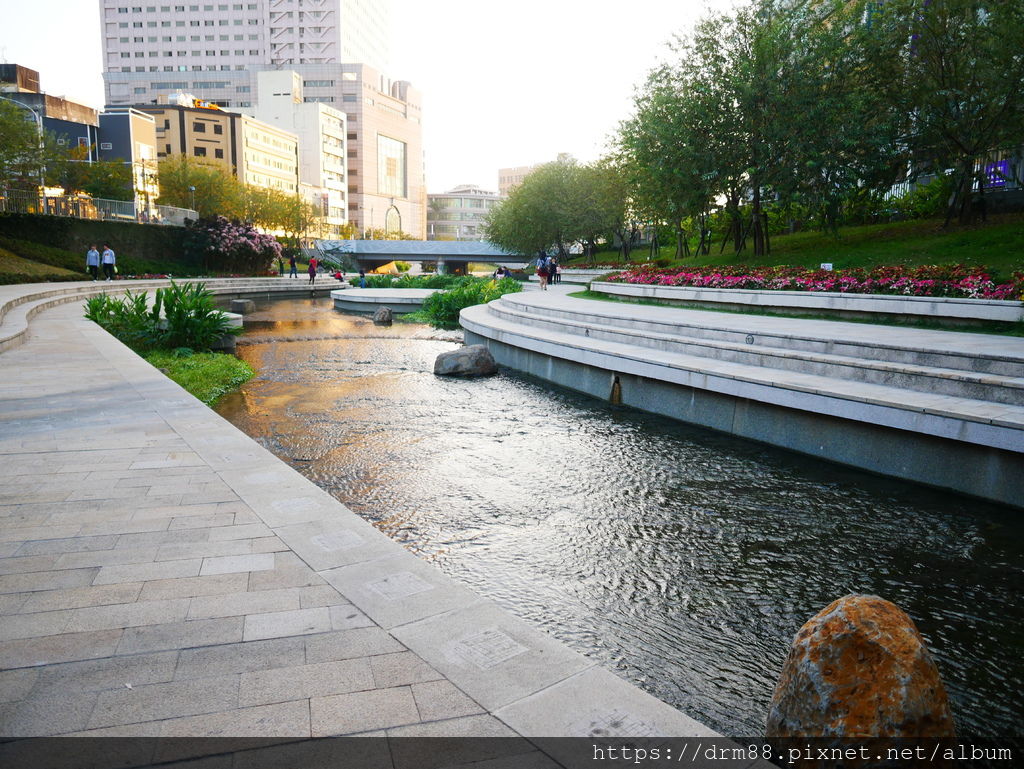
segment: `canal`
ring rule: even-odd
[[[761,735],[773,687],[793,636],[801,624],[834,599],[850,592],[878,594],[909,612],[927,639],[951,696],[960,737],[1024,738],[1024,519],[1017,511],[870,475],[592,399],[509,372],[484,380],[441,379],[431,374],[435,355],[459,344],[459,334],[403,323],[381,328],[362,317],[340,313],[325,298],[283,300],[257,305],[237,353],[259,372],[242,389],[219,402],[218,412],[378,528],[449,575],[710,727],[732,736]]]

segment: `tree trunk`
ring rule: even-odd
[[[766,254],[765,232],[763,226],[761,204],[761,189],[759,183],[755,183],[753,187],[753,194],[751,224],[753,237],[753,252],[754,256],[762,256]]]

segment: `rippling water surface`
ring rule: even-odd
[[[405,323],[382,329],[363,317],[339,314],[327,298],[277,301],[246,317],[247,338],[238,353],[255,367],[259,375],[218,406],[219,412],[354,510],[439,568],[714,729],[733,735],[760,735],[776,679],[796,629],[831,601],[851,591],[876,594],[895,602],[912,616],[930,644],[952,698],[960,735],[1022,738],[1024,718],[1024,526],[1021,513],[878,478],[591,399],[510,373],[475,381],[436,378],[430,373],[437,353],[457,347],[457,335]]]

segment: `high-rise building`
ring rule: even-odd
[[[190,3],[135,6],[122,4],[132,0],[100,0],[106,99],[108,104],[131,104],[152,101],[158,96],[184,90],[224,107],[251,107],[256,89],[255,73],[262,69],[300,69],[304,65],[358,62],[386,72],[389,65],[389,3],[385,0],[257,0],[253,2]]]
[[[424,180],[420,94],[408,82],[385,77],[388,66],[389,8],[388,0],[268,0],[175,5],[123,6],[125,0],[100,0],[104,47],[104,79],[108,103],[141,105],[184,90],[219,107],[257,113],[258,73],[267,70],[293,70],[303,77],[303,101],[324,103],[346,113],[347,197],[348,220],[361,232],[372,230],[401,231],[419,238],[426,238],[426,191]]]

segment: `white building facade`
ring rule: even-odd
[[[99,0],[103,47],[103,72],[107,104],[115,105],[148,102],[177,91],[187,91],[223,107],[251,107],[254,100],[256,71],[286,66],[360,62],[384,71],[389,67],[390,7],[387,0],[258,0],[246,2],[165,2],[157,4],[131,5],[141,0]]]
[[[347,119],[345,113],[326,104],[304,101],[303,76],[291,70],[259,71],[257,78],[257,102],[253,112],[258,119],[294,133],[298,137],[300,187],[302,196],[316,207],[322,218],[323,230],[320,237],[337,238],[343,234],[341,228],[348,222],[347,187]]]

